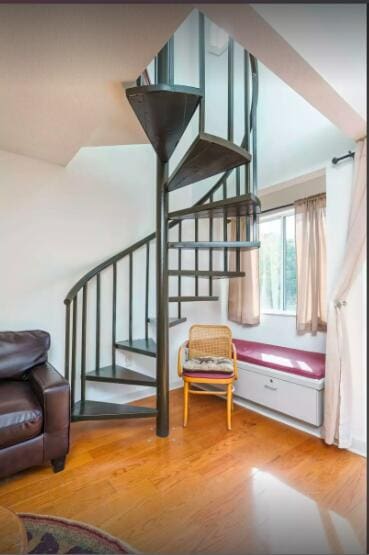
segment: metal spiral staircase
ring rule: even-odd
[[[137,81],[137,86],[126,90],[127,97],[157,156],[156,231],[92,269],[75,284],[66,297],[65,375],[71,381],[72,399],[72,420],[142,417],[156,417],[158,436],[165,437],[169,432],[169,379],[168,354],[169,328],[187,321],[182,315],[182,303],[219,300],[213,293],[213,279],[244,277],[240,262],[240,250],[258,248],[258,218],[260,203],[256,195],[256,110],[258,91],[257,62],[245,50],[243,63],[244,81],[244,137],[240,146],[233,144],[234,124],[234,40],[228,39],[228,140],[204,132],[205,116],[205,58],[204,17],[199,13],[199,88],[174,85],[173,38],[166,44],[155,60],[155,83],[151,83],[146,70]],[[157,394],[157,408],[126,404],[108,403],[86,399],[86,382],[123,384],[155,387]],[[171,192],[217,174],[221,176],[205,195],[192,207],[170,212],[168,198]],[[142,316],[142,337],[134,333],[133,317],[134,289],[134,258],[139,252],[145,256],[144,312]],[[116,363],[118,351],[126,351],[156,358],[156,379]],[[169,161],[196,110],[199,110],[199,133],[173,172],[169,173]],[[124,288],[127,293],[127,339],[117,338],[117,317],[122,305],[116,297]],[[150,318],[150,279],[154,242],[156,253],[156,318]],[[109,339],[102,340],[102,320],[106,326],[102,305],[102,290],[107,285],[110,310]],[[194,251],[194,267],[190,270],[182,268],[182,252],[185,248]],[[194,241],[183,240],[182,222],[191,219],[194,224]],[[182,278],[194,278],[194,294],[188,297],[182,294]],[[199,219],[208,219],[208,241],[199,240]],[[217,218],[223,221],[223,240],[214,240],[214,222]],[[204,249],[209,253],[207,270],[199,269],[199,251]],[[214,251],[223,250],[223,269],[214,269]],[[177,251],[177,268],[168,268],[168,254],[171,249]],[[229,240],[228,224],[232,218],[236,220],[236,239]],[[121,286],[119,274],[122,262],[127,264],[128,279]],[[102,364],[102,352],[108,342],[111,361],[109,365]],[[208,279],[208,293],[204,296],[199,293],[199,279]],[[169,278],[177,280],[177,294],[169,297]],[[176,304],[177,316],[169,318],[168,304]],[[228,254],[230,250],[236,253],[234,267],[230,268]],[[153,323],[156,327],[156,342],[150,337],[149,328]],[[246,220],[246,236],[241,238],[241,218]],[[92,309],[87,297],[90,289],[94,298]],[[229,181],[233,181],[234,195],[229,197]],[[245,166],[243,179],[241,184],[241,166]],[[177,231],[176,237],[170,237],[172,230]]]

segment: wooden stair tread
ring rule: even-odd
[[[247,163],[251,161],[251,155],[244,149],[231,142],[216,136],[205,133],[200,133],[190,147],[167,182],[167,189],[171,191],[226,171]]]
[[[204,278],[212,278],[216,279],[229,278],[244,277],[246,272],[228,271],[214,271],[192,270],[169,270],[168,272],[169,276],[193,277]]]
[[[118,383],[135,385],[156,386],[156,379],[141,373],[124,367],[119,365],[107,366],[93,371],[86,374],[86,381],[94,381],[112,383]]]
[[[187,318],[185,317],[177,318],[179,317],[170,317],[169,320],[169,327],[173,327],[187,321]],[[156,325],[157,319],[155,318],[149,318],[148,321],[154,325]]]
[[[201,205],[196,205],[189,208],[176,211],[169,213],[169,218],[173,220],[178,220],[214,217],[212,218],[245,216],[260,212],[260,199],[251,193],[244,195]]]
[[[173,296],[169,297],[169,302],[189,302],[208,301],[218,301],[220,297],[216,296]]]
[[[226,248],[231,249],[247,249],[247,250],[259,248],[260,246],[260,241],[200,241],[196,242],[192,241],[183,241],[181,242],[168,242],[168,248],[173,249],[222,249]]]
[[[135,339],[129,340],[129,339],[117,342],[115,346],[118,349],[125,350],[152,357],[156,357],[156,344],[151,338],[147,339],[143,338],[144,339]]]
[[[195,111],[202,97],[200,89],[184,86],[171,86],[164,84],[132,87],[126,90],[126,95],[149,140],[162,162],[167,162],[175,149]]]
[[[155,417],[157,413],[157,409],[148,407],[139,406],[124,404],[107,403],[105,402],[85,400],[87,401],[75,403],[72,410],[72,420],[93,420],[121,418],[153,417]]]

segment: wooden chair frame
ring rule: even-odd
[[[226,396],[226,407],[227,429],[231,431],[231,419],[233,407],[233,399],[234,381],[238,379],[237,353],[236,348],[233,342],[231,342],[231,349],[233,365],[233,375],[229,378],[207,378],[192,376],[183,376],[183,356],[184,350],[188,345],[188,339],[179,347],[178,356],[178,362],[177,366],[178,372],[178,376],[183,378],[184,384],[184,398],[183,421],[183,426],[186,427],[188,422],[189,406],[189,394],[200,395],[209,395]],[[226,385],[226,389],[223,391],[213,391],[197,389],[195,390],[190,387],[191,384]],[[203,326],[197,325],[190,328],[190,334],[193,327],[214,328],[218,328],[221,326]]]

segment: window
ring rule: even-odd
[[[260,254],[260,280],[261,308],[262,312],[279,312],[296,313],[296,262],[295,239],[295,219],[293,211],[285,212],[262,217],[260,221],[260,239],[261,243]]]

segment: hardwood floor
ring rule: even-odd
[[[166,439],[156,438],[153,419],[76,423],[72,424],[72,445],[66,468],[63,472],[54,475],[49,467],[32,469],[0,482],[0,504],[18,512],[42,513],[80,520],[93,524],[126,541],[141,552],[172,553],[225,553],[229,554],[290,553],[365,553],[366,460],[349,452],[326,446],[318,439],[235,405],[231,433],[226,430],[224,400],[202,396],[191,399],[188,428],[182,428],[182,389],[171,392],[171,435]],[[154,398],[144,404],[154,404]]]

